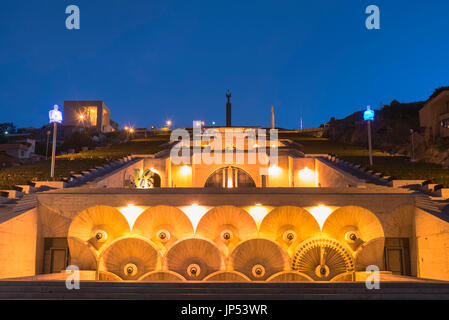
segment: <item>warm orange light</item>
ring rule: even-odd
[[[200,205],[197,203],[193,203],[193,204],[189,206],[181,207],[180,208],[187,216],[191,222],[195,230],[198,224],[198,223],[202,217],[209,209],[209,207],[205,207]]]
[[[305,167],[305,168],[299,171],[298,173],[300,180],[304,181],[305,182],[310,182],[314,181],[315,177],[315,175],[313,171],[307,167]]]
[[[309,210],[309,211],[314,217],[318,223],[321,229],[324,224],[325,221],[332,212],[333,210],[330,208],[324,205],[321,204],[317,206],[310,209]]]
[[[122,207],[119,211],[121,212],[126,219],[129,225],[131,230],[132,230],[134,224],[139,215],[145,210],[138,206],[136,206],[132,203],[128,203],[126,207]]]
[[[186,165],[185,165],[180,168],[180,173],[182,176],[186,176],[191,175],[192,171],[192,168],[190,166]]]
[[[227,184],[227,188],[233,188],[233,181],[232,177],[228,177]]]
[[[134,129],[132,128],[130,128],[130,132],[133,133],[134,131]]]
[[[167,120],[166,123],[167,127],[170,127],[172,125],[172,121],[171,120]]]
[[[130,127],[126,126],[123,128],[127,131],[130,129],[128,128]]]
[[[261,225],[260,224],[264,217],[268,214],[269,210],[268,208],[259,203],[258,203],[248,209],[247,210],[252,217],[255,221],[257,225]]]
[[[269,175],[272,176],[277,177],[281,175],[282,169],[279,167],[275,165],[271,166],[270,166],[268,170]]]
[[[79,117],[82,121],[84,119],[84,115],[80,115]]]

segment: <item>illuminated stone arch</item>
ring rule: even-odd
[[[87,242],[77,238],[70,237],[66,240],[68,240],[68,244],[70,256],[70,264],[77,266],[81,270],[97,270],[98,264],[98,252],[91,246]]]
[[[187,238],[176,242],[167,252],[164,257],[164,267],[179,274],[187,280],[202,280],[211,273],[224,269],[224,256],[217,246],[210,240],[199,238]]]
[[[378,217],[370,211],[364,208],[356,206],[347,206],[338,209],[331,213],[324,223],[323,228],[323,233],[329,237],[334,239],[345,246],[352,254],[355,259],[355,270],[364,270],[369,265],[375,265],[382,269],[383,263],[383,257],[385,241],[385,234],[381,223]]]
[[[85,209],[75,216],[70,224],[68,232],[68,238],[76,238],[86,243],[89,247],[93,247],[98,252],[100,252],[116,239],[123,236],[128,235],[130,231],[128,222],[121,212],[115,208],[108,206],[98,205]]]
[[[155,245],[150,241],[144,238],[138,237],[122,237],[114,241],[101,253],[99,261],[99,272],[106,271],[114,274],[125,280],[137,280],[151,271],[160,270],[161,266],[161,257]]]
[[[133,227],[132,233],[146,238],[152,241],[161,250],[166,250],[177,241],[183,238],[189,237],[193,235],[194,231],[191,221],[183,211],[173,206],[160,205],[151,207],[142,212],[136,220]]]
[[[265,216],[260,225],[259,234],[262,237],[270,239],[276,242],[288,252],[291,258],[298,244],[305,240],[316,236],[321,232],[320,227],[313,215],[303,208],[292,206],[282,206],[274,209]]]
[[[257,281],[264,281],[271,276],[282,271],[290,271],[290,259],[287,253],[275,242],[267,239],[258,238],[256,239],[249,239],[239,244],[232,252],[230,256],[230,267],[234,270],[242,273],[252,280]]]
[[[343,273],[349,272],[354,270],[354,261],[353,256],[347,248],[339,242],[330,238],[313,238],[304,241],[296,248],[296,252],[292,261],[292,270],[306,275],[316,281],[329,281],[336,276]]]
[[[256,187],[255,179],[245,170],[237,166],[233,165],[219,168],[214,171],[209,175],[204,184],[204,187],[229,188],[248,187]]]
[[[196,229],[196,235],[213,241],[222,252],[228,257],[229,252],[241,242],[251,238],[257,237],[258,232],[256,223],[249,213],[242,209],[234,206],[219,206],[211,209],[201,218]]]

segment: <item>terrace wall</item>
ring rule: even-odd
[[[446,217],[438,217],[420,209],[416,208],[415,211],[415,217],[416,239],[418,255],[418,277],[444,280],[449,280],[449,219]]]
[[[355,187],[359,185],[360,181],[356,178],[335,167],[333,167],[316,158],[315,161],[315,165],[316,171],[318,175],[319,187],[345,188],[349,186]]]
[[[38,229],[38,209],[35,208],[0,224],[0,278],[16,277],[21,276],[31,276],[36,274],[36,256]]]
[[[143,169],[144,161],[143,159],[132,163],[116,170],[102,178],[101,180],[96,183],[96,187],[105,188],[103,187],[112,188],[122,188],[127,186],[127,182],[134,177],[134,170],[139,168],[139,170]]]

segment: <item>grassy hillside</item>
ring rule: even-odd
[[[161,150],[160,145],[168,141],[170,136],[164,135],[145,139],[135,140],[120,144],[93,150],[84,151],[79,153],[58,156],[56,160],[55,171],[55,180],[61,180],[68,177],[72,174],[81,172],[123,157],[132,154],[151,154]],[[26,184],[35,180],[50,180],[50,159],[33,164],[0,169],[0,189],[12,189],[14,185]]]
[[[334,154],[340,158],[369,168],[377,172],[381,172],[395,179],[410,179],[429,180],[433,182],[449,188],[449,169],[445,168],[440,165],[423,161],[415,162],[410,162],[409,158],[405,156],[397,154],[391,154],[377,150],[373,150],[374,161],[374,165],[370,166],[368,157],[369,153],[367,148],[347,144],[339,142],[332,141],[325,138],[316,138],[301,136],[294,134],[280,134],[280,137],[291,139],[303,145],[303,152],[311,154]]]

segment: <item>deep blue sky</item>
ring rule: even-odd
[[[111,109],[113,119],[122,125],[130,123],[138,127],[161,125],[170,117],[176,126],[189,126],[194,119],[225,124],[225,89],[232,89],[233,125],[270,125],[270,105],[275,105],[277,126],[298,128],[301,109],[305,127],[312,127],[328,121],[331,116],[343,117],[370,104],[388,103],[393,99],[408,102],[427,99],[436,87],[449,85],[449,0],[420,1],[390,0],[361,1],[357,0],[293,1],[228,1],[74,0],[0,0],[0,122],[13,121],[18,126],[40,126],[48,122],[47,111],[56,103],[62,105],[64,100],[79,99],[103,99]],[[381,12],[381,31],[370,31],[365,28],[365,8],[371,4],[379,5]],[[65,29],[65,7],[71,4],[79,5],[81,13],[81,30]]]

